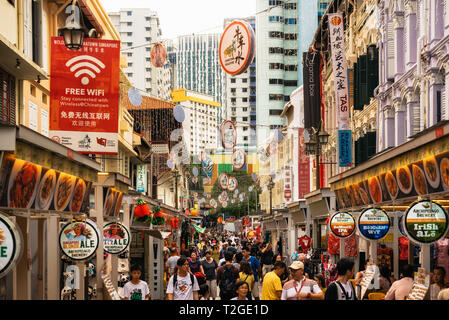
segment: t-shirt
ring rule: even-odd
[[[173,273],[175,268],[177,264],[177,262],[179,258],[179,256],[172,256],[168,258],[166,264],[169,269],[171,275]]]
[[[201,262],[198,260],[195,261],[197,262],[193,262],[190,260],[187,262],[189,263],[190,271],[194,274],[200,271]]]
[[[268,250],[262,253],[262,257],[261,259],[263,264],[265,265],[269,265],[273,264],[273,260],[274,254],[272,250],[270,249],[266,249]]]
[[[255,283],[254,275],[248,275],[242,272],[239,272],[239,281],[243,281],[247,283],[248,285],[249,292],[251,292],[251,286],[252,288],[254,281]]]
[[[258,281],[258,269],[261,266],[259,261],[256,257],[252,256],[250,256],[247,261],[244,257],[242,260],[244,260],[248,262],[250,265],[253,272],[254,278],[255,276],[255,281]]]
[[[285,283],[283,289],[282,293],[281,300],[311,300],[311,298],[298,298],[297,295],[299,293],[307,293],[318,294],[322,292],[318,285],[316,281],[308,279],[303,278],[301,281],[291,280]]]
[[[202,265],[206,276],[206,280],[214,280],[216,279],[216,275],[215,271],[218,266],[217,262],[214,260],[210,263],[206,260],[202,262]]]
[[[174,279],[174,276],[171,276],[167,287],[166,294],[173,294],[173,300],[194,300],[193,293],[195,291],[199,291],[200,289],[196,277],[193,277],[194,281],[192,285],[190,273],[184,277],[180,277],[178,273],[177,278],[176,288],[173,283]]]
[[[123,293],[124,297],[129,299],[130,300],[145,300],[145,296],[149,295],[149,288],[146,282],[141,280],[140,281],[137,285],[134,284],[130,281],[126,283],[123,289]]]
[[[261,300],[279,300],[279,299],[276,293],[278,291],[282,291],[282,285],[281,280],[278,275],[274,272],[273,271],[266,274],[263,280],[262,289],[262,295]]]

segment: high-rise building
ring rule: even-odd
[[[330,2],[330,0],[319,0],[318,3],[318,23],[320,22],[322,17],[325,13]]]
[[[312,0],[299,0],[288,2],[277,0],[257,0],[256,5],[257,12],[261,12],[256,16],[256,48],[257,90],[256,98],[257,104],[257,145],[261,145],[269,136],[271,129],[279,128],[284,124],[280,116],[284,106],[290,99],[290,94],[303,83],[302,60],[302,52],[307,51],[311,43],[318,24],[318,9],[320,0],[314,0],[316,5],[311,5]]]
[[[247,154],[256,152],[256,63],[254,60],[249,68],[242,74],[234,76],[224,73],[224,79],[223,98],[225,102],[223,107],[222,118],[227,120],[231,120],[235,123],[237,131],[237,139],[236,148],[242,148]],[[233,18],[225,19],[224,24],[225,29],[233,20],[240,20],[248,22],[255,30],[255,16],[247,18]]]
[[[200,34],[198,35],[188,35],[178,37],[178,45],[176,58],[177,68],[177,84],[178,88],[183,88],[213,96],[218,103],[223,104],[222,96],[223,90],[223,73],[220,65],[218,51],[221,34]]]
[[[170,100],[170,70],[167,62],[162,68],[155,68],[151,62],[151,50],[154,44],[161,41],[162,32],[160,26],[159,18],[156,12],[142,8],[134,8],[132,9],[122,9],[118,12],[108,14],[114,26],[119,33],[122,43],[122,55],[127,58],[128,67],[125,72],[132,83],[136,88],[144,91],[150,95],[161,99]]]

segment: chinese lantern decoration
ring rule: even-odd
[[[170,221],[170,225],[172,229],[176,229],[178,228],[178,224],[179,220],[178,218],[171,218]]]
[[[195,207],[192,209],[190,209],[190,213],[194,216],[196,216],[194,217],[198,216],[198,204],[195,204]]]
[[[154,207],[154,212],[152,220],[152,224],[155,225],[161,225],[165,224],[166,220],[162,212],[160,207],[159,206],[155,206],[157,207]]]
[[[223,218],[221,217],[220,216],[217,220],[217,223],[221,224],[223,222]]]
[[[137,205],[134,209],[134,220],[140,222],[148,222],[150,219],[151,221],[151,213],[150,209],[144,200],[140,199],[139,199],[137,203]]]

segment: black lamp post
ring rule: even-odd
[[[317,132],[315,128],[312,128],[313,132],[310,138],[309,142],[306,143],[306,153],[310,155],[315,155],[316,159],[316,170],[317,168],[316,177],[316,190],[320,189],[320,170],[319,166],[320,164],[319,159],[321,154],[322,146],[328,144],[329,135],[324,129],[322,120],[321,122],[321,127]]]

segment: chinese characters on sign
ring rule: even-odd
[[[298,181],[299,199],[304,199],[305,194],[310,192],[310,158],[306,154],[304,136],[304,129],[300,128],[299,131],[299,146],[298,177]]]
[[[352,164],[352,137],[351,130],[338,130],[338,139],[339,161],[339,166],[342,167],[350,167]]]
[[[291,166],[289,165],[285,165],[284,168],[284,198],[287,203],[290,202],[290,201],[292,197],[292,173]]]
[[[137,165],[137,177],[136,188],[138,192],[147,192],[147,165]]]

